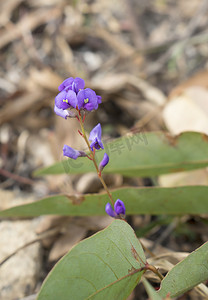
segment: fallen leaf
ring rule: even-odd
[[[185,131],[193,131],[202,132],[208,135],[208,90],[202,87],[193,86],[187,89],[179,96],[174,97],[168,102],[163,111],[163,118],[166,125],[170,132],[174,134],[179,134]]]

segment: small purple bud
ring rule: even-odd
[[[108,157],[107,153],[105,153],[101,162],[100,161],[99,169],[100,173],[108,163],[109,161],[109,155]]]
[[[63,155],[73,159],[75,160],[79,157],[84,156],[86,156],[86,153],[85,152],[76,150],[72,148],[67,145],[64,145],[63,150]]]
[[[105,207],[105,210],[108,215],[112,217],[116,217],[116,215],[113,209],[112,208],[112,207],[110,203],[107,203]]]
[[[123,214],[121,215],[125,215],[125,211],[126,211],[124,203],[119,199],[117,199],[114,205],[114,209],[116,214],[118,215]]]
[[[98,150],[101,148],[104,149],[103,143],[102,143],[101,139],[102,129],[100,123],[94,127],[90,133],[89,138],[90,141],[92,142],[90,146],[92,151],[93,151],[93,147],[94,148]]]

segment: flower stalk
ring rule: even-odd
[[[90,157],[95,167],[99,178],[110,200],[113,206],[114,206],[114,202],[111,194],[106,184],[98,167],[97,163],[95,159],[95,148],[92,152],[90,144],[87,138],[84,127],[83,121],[84,117],[83,120],[80,112],[79,114],[79,119],[81,130],[82,137],[83,137],[88,147],[90,153]]]
[[[75,118],[79,121],[81,129],[77,131],[84,139],[86,143],[89,150],[89,154],[82,151],[76,150],[67,145],[64,145],[63,150],[63,155],[75,160],[79,157],[86,156],[92,161],[94,165],[99,178],[110,200],[111,204],[107,202],[105,209],[106,213],[112,217],[124,219],[126,209],[124,203],[118,198],[114,204],[112,196],[102,176],[102,172],[106,165],[108,164],[109,160],[107,153],[105,153],[102,160],[98,167],[95,157],[95,150],[105,149],[101,139],[102,131],[101,125],[97,124],[90,132],[89,138],[87,138],[84,127],[85,116],[86,111],[90,112],[97,109],[100,103],[102,103],[101,96],[97,95],[93,90],[89,88],[85,88],[85,84],[84,80],[78,77],[74,78],[70,77],[63,81],[61,85],[58,87],[59,91],[58,95],[55,97],[55,101],[54,112],[59,116],[65,119],[70,118]],[[114,208],[113,210],[112,205]]]

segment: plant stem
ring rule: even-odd
[[[99,178],[109,198],[113,206],[114,206],[114,202],[111,194],[104,180],[100,171],[99,170],[97,163],[95,159],[95,153],[91,150],[90,145],[85,132],[83,121],[82,117],[79,110],[79,120],[82,132],[82,136],[84,139],[87,145],[90,152],[91,157],[97,172]]]
[[[163,276],[159,271],[158,269],[153,266],[148,264],[147,262],[145,265],[145,269],[148,270],[149,270],[156,274],[160,279],[162,281],[164,277]]]

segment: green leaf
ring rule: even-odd
[[[150,284],[144,277],[142,280],[142,281],[144,285],[150,300],[161,300],[164,298],[160,297],[160,296],[154,289]]]
[[[165,297],[169,292],[172,298],[181,295],[195,286],[208,279],[208,241],[199,248],[193,252],[187,257],[171,269],[162,281],[160,290],[158,292],[160,296]]]
[[[66,255],[57,263],[44,282],[38,296],[37,300],[55,300],[59,299],[63,300],[74,299],[78,300],[89,299],[126,299],[141,278],[142,271],[139,269],[143,267],[146,260],[143,250],[132,229],[124,220],[114,220],[109,227],[87,239],[84,240],[78,244]]]
[[[107,173],[118,173],[127,176],[153,176],[172,172],[176,172],[200,168],[208,166],[208,137],[204,134],[193,132],[185,132],[178,136],[173,137],[161,132],[156,133],[152,132],[145,133],[141,133],[119,138],[109,144],[105,144],[105,150],[96,152],[96,158],[98,162],[100,162],[105,151],[109,154],[110,160],[109,164],[105,167],[104,172]],[[47,168],[41,169],[33,173],[37,176],[40,175],[68,173],[73,174],[78,174],[95,171],[93,163],[85,157],[81,157],[75,161],[71,159],[61,161]]]
[[[190,214],[199,215],[208,213],[207,197],[208,193],[208,186],[185,186],[187,187],[165,188],[158,187],[152,188],[138,188],[130,187],[113,190],[112,193],[113,199],[120,199],[125,202],[126,209],[126,213],[131,215],[140,214],[144,214],[159,215],[163,214],[170,215],[177,215]],[[0,212],[0,216],[5,217],[20,216],[25,217],[51,214],[77,216],[101,215],[105,215],[105,206],[109,199],[105,193],[100,194],[90,194],[74,197],[76,196],[70,196],[58,195],[49,197],[32,203],[14,207]]]

